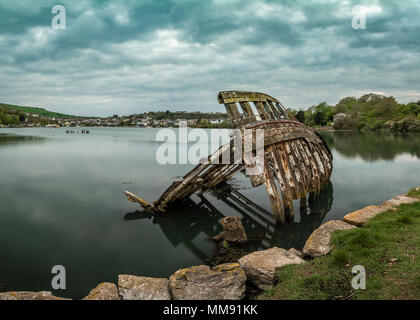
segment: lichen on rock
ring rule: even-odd
[[[100,284],[95,288],[90,291],[89,295],[83,298],[83,300],[120,300],[118,293],[118,291],[117,286],[113,283],[112,283],[105,282]]]
[[[324,255],[330,252],[333,248],[330,244],[330,242],[332,235],[335,230],[347,230],[352,229],[356,227],[348,223],[338,220],[334,220],[326,222],[322,225],[312,233],[306,242],[303,249],[303,253],[312,257],[316,257]]]
[[[171,294],[169,288],[169,283],[168,279],[164,278],[160,278],[142,277],[130,275],[119,275],[118,280],[119,296],[124,300],[171,300]]]
[[[257,251],[247,255],[238,260],[241,266],[245,271],[248,280],[262,290],[267,290],[271,288],[275,281],[278,269],[286,265],[293,264],[300,264],[306,262],[298,256],[281,248],[274,247],[266,250]]]
[[[246,277],[244,270],[241,269],[238,263],[226,263],[211,268],[205,265],[195,266],[178,270],[169,279],[173,299],[178,300],[238,300],[244,297]]]

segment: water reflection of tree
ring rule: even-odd
[[[347,157],[352,158],[359,156],[366,161],[372,162],[380,160],[393,160],[399,154],[407,153],[413,156],[420,158],[420,135],[416,134],[399,134],[376,132],[350,131],[334,131],[332,132],[322,132],[321,135],[328,144],[330,148]]]
[[[21,144],[33,144],[38,143],[45,142],[45,138],[32,136],[24,136],[14,135],[4,134],[0,134],[0,147],[6,147],[13,146]]]
[[[332,184],[328,183],[327,187],[314,201],[310,203],[308,208],[302,209],[300,215],[300,221],[279,226],[275,222],[271,213],[262,208],[251,200],[228,186],[224,188],[222,192],[217,192],[211,196],[222,201],[235,211],[230,215],[240,215],[246,232],[251,235],[248,249],[252,251],[269,248],[273,246],[302,248],[306,240],[313,231],[320,226],[325,216],[331,208],[333,199],[333,191]],[[124,220],[150,219],[152,223],[158,224],[165,235],[174,247],[182,244],[195,255],[203,261],[210,257],[194,244],[194,240],[200,233],[204,233],[210,239],[222,231],[219,221],[225,216],[208,200],[209,196],[200,195],[198,203],[189,198],[185,199],[167,213],[154,215],[146,212],[138,211],[126,214]]]

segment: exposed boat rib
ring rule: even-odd
[[[236,129],[240,129],[242,145],[244,145],[244,136],[245,130],[252,130],[252,151],[256,149],[256,130],[264,129],[264,165],[259,175],[248,176],[253,186],[257,186],[264,183],[268,194],[275,219],[277,223],[293,220],[293,200],[301,199],[300,206],[305,208],[307,199],[311,200],[323,189],[330,178],[332,171],[332,155],[328,147],[321,137],[312,129],[299,122],[292,120],[285,109],[278,100],[264,93],[236,91],[226,91],[218,93],[218,101],[226,107],[227,113]],[[129,201],[138,202],[146,211],[163,212],[173,203],[184,198],[188,197],[198,191],[202,193],[208,190],[215,189],[241,170],[258,165],[252,157],[242,152],[242,163],[234,163],[234,138],[229,142],[222,146],[214,153],[208,157],[206,163],[201,163],[185,175],[182,181],[174,182],[155,202],[151,204],[129,192],[125,192]],[[222,156],[229,152],[230,163],[221,164]],[[251,103],[254,104],[257,114],[252,111]]]

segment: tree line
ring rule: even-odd
[[[6,107],[0,106],[0,124],[11,125],[16,125],[20,123],[25,122],[26,118],[25,114],[14,109],[10,109]]]
[[[412,131],[420,131],[420,101],[414,102],[410,102],[406,104],[398,103],[395,98],[391,96],[387,97],[375,94],[366,94],[359,98],[351,97],[347,97],[340,100],[335,106],[329,105],[325,102],[312,106],[306,110],[289,110],[290,113],[298,120],[310,126],[326,126],[333,125],[335,129],[360,130],[384,130],[405,132]]]

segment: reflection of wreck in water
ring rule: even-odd
[[[226,204],[242,217],[242,222],[249,238],[248,248],[253,251],[278,246],[285,248],[295,247],[300,249],[313,230],[320,226],[326,214],[331,208],[333,200],[333,185],[329,182],[326,187],[316,199],[309,201],[309,207],[300,209],[300,222],[290,223],[280,226],[275,221],[271,213],[254,202],[226,183],[217,191],[212,193],[212,196]],[[194,244],[194,240],[200,233],[204,233],[210,239],[222,231],[219,220],[225,217],[210,201],[205,195],[198,195],[199,200],[195,202],[191,198],[187,198],[173,206],[169,211],[161,214],[155,214],[145,211],[138,211],[126,214],[124,220],[150,219],[152,223],[157,224],[174,247],[182,244],[196,256],[203,261],[210,257]]]
[[[263,93],[234,91],[219,92],[218,99],[220,104],[224,104],[234,127],[238,130],[233,138],[183,177],[182,181],[175,181],[152,205],[128,191],[124,192],[130,201],[139,203],[147,211],[160,214],[169,210],[173,206],[196,193],[202,194],[209,192],[219,193],[222,200],[239,209],[245,206],[240,202],[244,200],[248,207],[256,208],[235,191],[231,191],[229,196],[224,196],[220,188],[238,172],[243,172],[247,169],[254,169],[253,175],[247,175],[253,187],[264,184],[271,203],[272,213],[261,212],[259,219],[267,219],[273,216],[276,223],[283,224],[294,220],[293,200],[300,199],[299,207],[306,209],[308,202],[312,202],[325,187],[330,178],[332,170],[332,154],[320,135],[310,128],[290,117],[288,113],[278,100]],[[234,154],[238,144],[238,139],[240,148],[251,146],[252,155],[246,153],[246,149],[242,151],[239,163]],[[260,129],[264,130],[262,157],[258,158],[260,151],[256,137]]]

